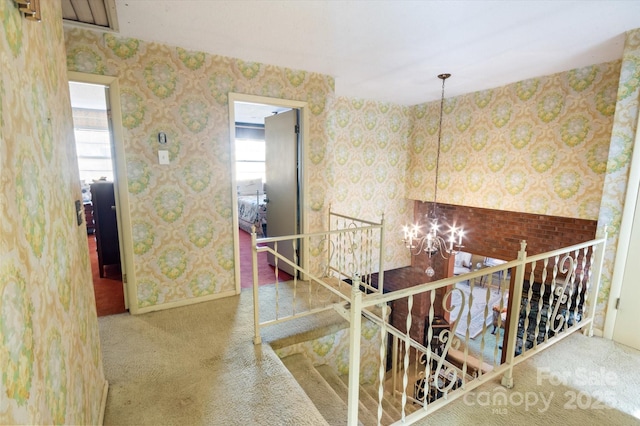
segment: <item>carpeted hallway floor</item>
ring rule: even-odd
[[[318,425],[327,424],[273,351],[270,344],[293,334],[303,334],[319,324],[344,326],[345,321],[333,312],[322,313],[318,318],[306,317],[294,323],[277,325],[263,330],[263,345],[253,346],[252,293],[246,289],[239,296],[137,316],[122,314],[99,318],[105,373],[110,385],[105,416],[105,425]],[[640,404],[637,399],[640,388],[640,353],[607,340],[574,335],[515,368],[515,388],[507,391],[496,382],[488,382],[467,397],[454,402],[418,424],[457,425],[585,425],[600,424],[631,425],[640,424],[640,420],[626,413],[635,413],[640,418]],[[505,394],[509,402],[506,406],[497,404],[496,397]],[[269,293],[269,286],[261,286],[261,292]],[[561,381],[550,378],[551,374],[562,377]],[[597,398],[609,403],[599,405]]]

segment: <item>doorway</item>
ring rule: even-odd
[[[280,236],[273,233],[278,232],[284,235],[304,232],[306,220],[304,211],[301,207],[304,199],[304,149],[306,137],[305,112],[306,102],[302,102],[231,93],[229,97],[231,138],[233,201],[238,207],[233,209],[233,223],[236,230],[234,237],[234,253],[236,269],[236,292],[252,285],[251,267],[250,260],[250,236],[252,221],[257,223],[256,229],[259,238],[265,236]],[[280,196],[270,196],[268,176],[274,181],[270,184],[275,184],[273,166],[268,166],[265,132],[265,119],[278,115],[284,116],[292,113],[297,117],[299,134],[293,153],[295,164],[293,164],[294,176],[289,176],[296,190],[290,191],[288,197],[295,196],[293,217],[297,219],[289,222],[290,232],[283,232],[271,218],[272,228],[266,218],[270,211],[269,205],[274,206]],[[262,276],[263,272],[268,273],[270,267],[265,253],[260,253],[259,260],[259,283],[268,283],[269,279]],[[262,216],[241,217],[248,208],[243,203],[252,202],[260,205]],[[280,271],[279,281],[287,277]],[[303,266],[305,258],[299,260]],[[276,281],[272,274],[271,282]],[[242,242],[242,254],[240,249]]]
[[[118,177],[116,141],[122,140],[115,135],[114,129],[119,128],[119,113],[114,117],[112,105],[115,95],[110,91],[113,81],[103,81],[97,76],[74,73],[70,77],[69,86],[74,126],[79,174],[79,180],[81,185],[87,235],[87,247],[91,264],[97,314],[101,316],[125,312],[128,305],[127,280],[122,241],[120,205],[118,186]]]

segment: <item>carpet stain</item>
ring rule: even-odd
[[[204,367],[212,367],[216,366],[219,362],[221,358],[220,356],[213,356],[215,357],[208,358],[200,361],[200,365]]]
[[[193,403],[193,399],[190,397],[185,398],[180,400],[180,405],[184,407],[185,406],[194,404]]]

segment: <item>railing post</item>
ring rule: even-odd
[[[603,240],[596,250],[595,255],[594,265],[592,266],[591,275],[593,277],[594,281],[591,292],[588,296],[587,301],[589,308],[589,317],[591,320],[588,329],[583,330],[583,334],[589,337],[593,337],[593,334],[595,311],[597,307],[597,299],[599,291],[601,279],[601,275],[603,266],[606,249],[606,242],[608,237],[607,226],[605,226],[603,232]]]
[[[508,328],[509,332],[505,337],[507,342],[503,347],[506,352],[505,363],[510,366],[505,372],[501,380],[501,384],[509,389],[513,387],[513,370],[515,354],[515,350],[518,336],[518,326],[520,314],[520,307],[521,303],[527,253],[526,252],[526,243],[523,239],[521,242],[521,248],[517,255],[520,262],[516,268],[516,273],[514,281],[513,293],[509,297],[509,301],[510,307],[508,316],[509,320]]]
[[[398,356],[399,344],[398,337],[394,335],[392,343],[392,394],[395,398],[395,394],[397,389],[398,362]]]
[[[359,396],[360,374],[360,344],[362,313],[362,293],[359,288],[358,281],[354,275],[351,293],[350,315],[349,356],[348,396],[348,426],[358,426],[358,421]]]
[[[384,215],[383,213],[381,217],[380,228],[380,244],[379,259],[378,282],[378,290],[379,294],[383,294],[384,280],[384,249],[385,245],[384,236],[384,228],[385,224]]]
[[[386,371],[386,361],[388,344],[387,343],[387,333],[386,326],[388,319],[388,306],[385,302],[381,307],[381,316],[382,322],[380,325],[380,336],[381,340],[380,345],[380,354],[379,352],[380,360],[379,371],[378,402],[377,419],[379,425],[381,421],[383,413],[383,408],[384,390]]]
[[[255,345],[261,344],[261,338],[259,324],[259,309],[258,282],[259,284],[258,275],[257,247],[256,238],[256,230],[255,226],[252,226],[251,240],[252,252],[252,265],[253,287],[254,320],[254,337],[253,341]]]
[[[332,240],[333,236],[330,234],[328,234],[324,243],[327,247],[326,252],[326,263],[327,267],[326,270],[329,275],[332,275],[331,270],[332,266],[331,262],[333,253],[332,252],[332,246],[333,242]],[[330,203],[328,210],[327,217],[327,232],[331,232],[332,228],[331,213],[332,215],[331,207]],[[334,253],[336,253],[335,250],[334,248]]]

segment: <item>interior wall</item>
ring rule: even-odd
[[[42,22],[24,20],[13,1],[0,1],[0,62],[2,66],[0,82],[0,212],[0,424],[99,424],[105,384],[84,222],[78,225],[74,201],[81,199],[68,88],[60,0],[40,2]]]
[[[129,301],[133,312],[143,312],[235,293],[233,243],[232,208],[232,200],[229,128],[228,93],[233,92],[309,102],[309,154],[305,172],[308,180],[323,189],[313,197],[317,205],[307,206],[310,231],[324,227],[325,196],[328,185],[325,176],[327,135],[325,131],[328,99],[333,96],[333,79],[327,76],[191,51],[176,47],[77,29],[65,29],[68,68],[73,71],[117,76],[120,84],[129,204],[121,207],[129,210],[132,221],[134,271],[128,271],[129,285],[135,284],[137,301]],[[158,149],[169,150],[170,165],[158,165]],[[160,147],[157,136],[160,131],[166,133],[168,142]]]
[[[409,261],[409,256],[397,237],[402,235],[402,226],[412,220],[412,201],[405,198],[405,188],[406,170],[408,162],[407,151],[409,131],[411,124],[411,108],[386,103],[340,97],[330,105],[329,120],[327,124],[327,131],[329,135],[328,168],[326,172],[331,186],[329,198],[332,210],[379,223],[384,214],[387,243],[384,248],[384,261],[385,269],[392,269],[407,265]],[[310,198],[326,192],[320,185],[322,180],[311,184]]]
[[[445,99],[438,184],[438,201],[443,203],[510,211],[597,220],[607,164],[620,67],[620,60],[523,81],[497,88]],[[440,105],[438,101],[414,107],[414,124],[410,139],[411,161],[407,183],[408,198],[425,201],[433,201]],[[441,82],[434,77],[434,84]]]

